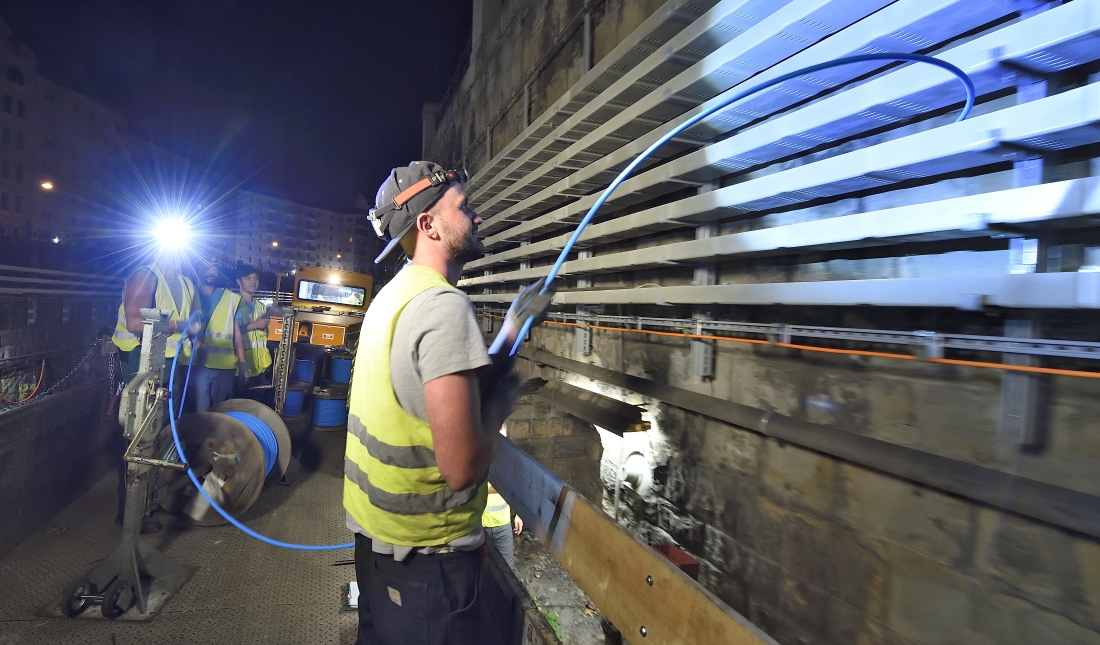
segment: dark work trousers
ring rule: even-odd
[[[515,570],[514,561],[514,540],[513,525],[509,523],[495,527],[484,527],[487,537],[494,545],[510,569]]]
[[[478,587],[484,561],[483,549],[428,555],[411,552],[404,561],[398,562],[391,556],[372,552],[370,539],[356,533],[355,548],[355,568],[359,591],[359,624],[357,645],[462,645],[479,643],[479,628]]]

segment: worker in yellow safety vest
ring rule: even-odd
[[[259,381],[272,364],[272,360],[268,345],[268,327],[272,315],[281,316],[283,312],[278,307],[268,306],[254,298],[259,286],[259,271],[250,265],[239,265],[236,280],[240,291],[241,301],[237,310],[237,324],[241,331],[244,343],[244,348],[247,372],[241,371],[238,376],[238,383],[241,389],[245,388],[254,380]]]
[[[487,495],[486,475],[499,441],[498,431],[518,397],[518,380],[511,373],[511,360],[492,360],[487,353],[471,300],[455,287],[465,263],[482,255],[477,229],[482,220],[468,204],[461,184],[467,180],[465,171],[446,171],[435,163],[419,161],[393,170],[378,191],[370,217],[378,234],[389,239],[377,263],[400,245],[411,259],[377,295],[366,314],[355,361],[350,403],[345,463],[344,500],[348,528],[355,533],[356,575],[359,587],[359,644],[480,642],[479,610],[474,606],[485,535],[481,522]],[[550,296],[533,287],[514,304],[504,325],[513,341],[527,318],[540,319],[549,307]]]
[[[170,333],[165,350],[165,357],[172,360],[182,343],[182,352],[179,363],[185,367],[190,360],[192,349],[190,340],[185,338],[181,344],[181,335],[191,314],[196,292],[192,281],[180,273],[178,260],[170,256],[161,256],[154,263],[137,269],[126,279],[112,342],[120,349],[125,381],[129,382],[136,375],[139,359],[139,348],[144,327],[140,308],[156,308],[172,312],[168,324]]]
[[[177,414],[182,403],[183,373],[190,361],[192,350],[190,339],[180,339],[195,305],[195,287],[191,280],[180,273],[178,258],[164,253],[151,264],[137,269],[126,279],[112,341],[120,351],[120,363],[123,373],[123,383],[129,383],[136,376],[140,360],[140,346],[144,325],[140,308],[155,308],[171,312],[168,327],[170,332],[165,349],[165,358],[171,359],[181,352],[173,397],[174,406]],[[118,512],[115,523],[121,527],[125,503],[127,467],[122,457],[126,447],[119,432],[117,445],[112,445],[112,451],[118,454]],[[143,517],[141,533],[156,532],[162,525],[150,517]],[[165,370],[170,369],[170,363],[166,363]]]
[[[191,380],[191,394],[195,412],[205,412],[231,396],[238,368],[248,372],[243,341],[240,330],[236,323],[236,312],[242,297],[218,285],[220,272],[212,259],[202,265],[197,297],[203,316],[203,326],[201,341],[196,349],[196,359]]]

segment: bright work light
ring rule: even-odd
[[[191,226],[181,219],[173,217],[168,217],[161,219],[154,223],[152,230],[153,235],[160,247],[164,249],[182,249],[189,244]]]

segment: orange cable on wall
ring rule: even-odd
[[[772,343],[766,340],[695,334],[684,332],[673,332],[595,325],[587,325],[592,329],[646,334],[650,335],[680,337],[692,339],[762,345],[773,345],[781,347],[823,353],[884,358],[911,361],[920,361],[918,357],[907,354],[862,350],[840,349],[789,343]],[[1095,379],[1100,379],[1100,372],[1064,369],[956,359],[940,358],[928,358],[927,362],[979,368]],[[579,323],[546,320],[543,324],[576,327],[587,326]],[[503,315],[481,314],[493,318],[503,319]]]

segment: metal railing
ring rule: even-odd
[[[600,326],[617,326],[626,329],[641,330],[645,329],[682,331],[685,335],[720,334],[736,338],[750,337],[781,343],[790,343],[793,337],[902,346],[917,348],[922,356],[941,357],[944,349],[954,349],[1077,359],[1100,360],[1100,342],[1091,342],[1048,339],[1033,339],[940,333],[929,331],[898,331],[783,324],[755,323],[633,316],[619,316],[590,313],[550,313],[546,319],[551,321]],[[505,309],[480,308],[477,314],[501,317],[506,313]]]

